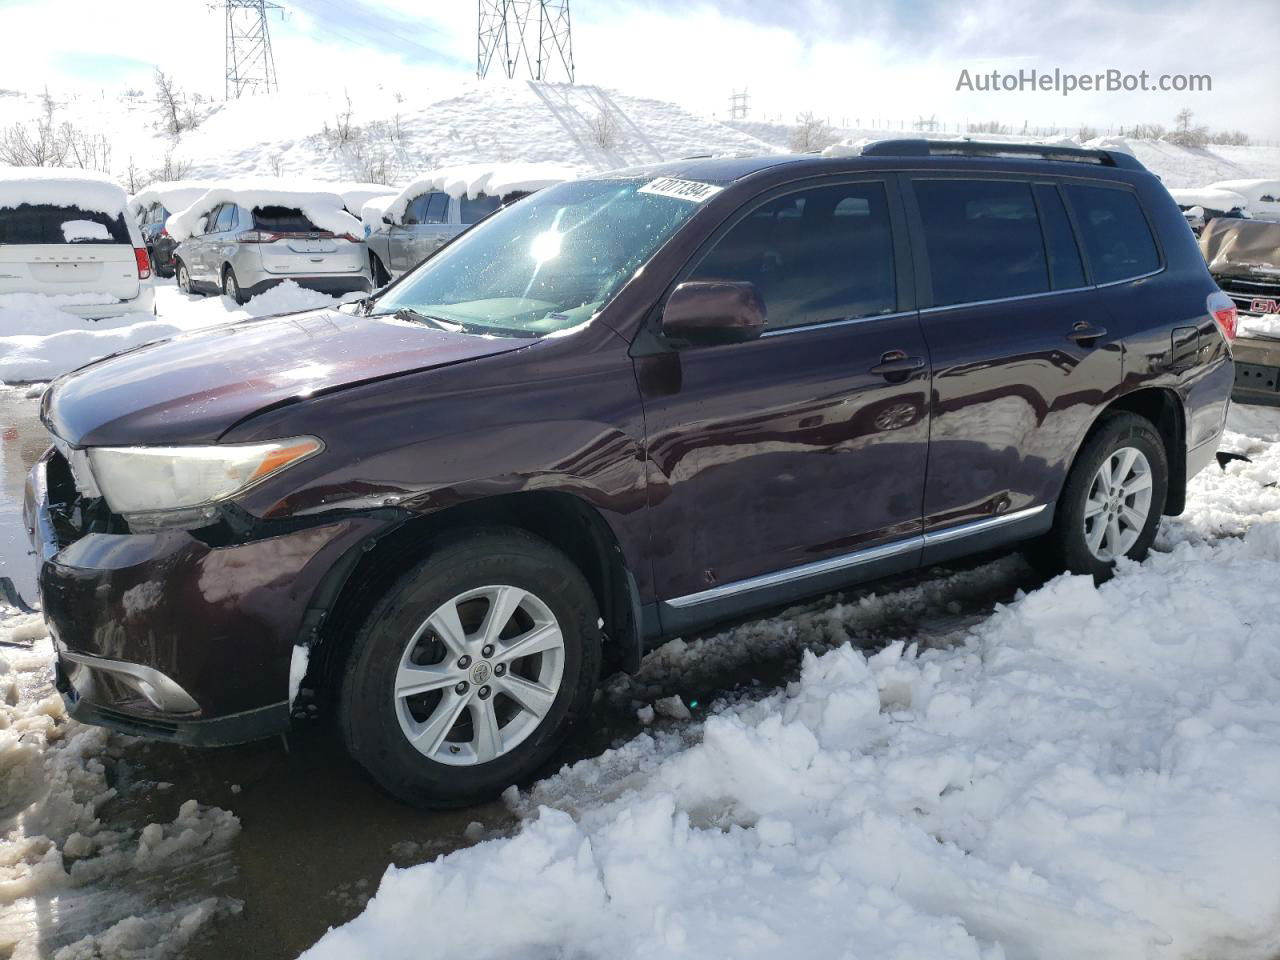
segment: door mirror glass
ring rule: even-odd
[[[391,216],[387,214],[383,214],[381,218],[381,223],[389,225],[394,225],[394,221]]]
[[[711,281],[688,281],[677,286],[668,299],[662,314],[662,331],[665,336],[694,343],[729,343],[747,341],[760,335],[767,322],[765,304],[753,282]]]

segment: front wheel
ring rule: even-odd
[[[372,609],[356,637],[343,680],[339,713],[341,730],[350,754],[391,794],[416,806],[451,806],[482,801],[527,778],[551,757],[574,721],[587,713],[599,674],[601,638],[596,600],[580,571],[552,545],[517,531],[477,531],[442,546],[393,585]]]
[[[190,295],[194,294],[191,283],[189,271],[185,263],[179,260],[176,266],[177,285],[180,291],[185,294]]]
[[[1168,457],[1162,439],[1148,420],[1127,412],[1109,415],[1084,444],[1069,475],[1058,505],[1054,528],[1040,547],[1041,556],[1056,568],[1079,574],[1092,574],[1098,583],[1110,577],[1117,559],[1144,560],[1153,542],[1165,504],[1169,478]]]

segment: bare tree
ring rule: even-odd
[[[172,153],[165,153],[162,165],[148,172],[148,182],[181,180],[189,176],[192,166],[189,161],[175,160]]]
[[[797,117],[797,124],[790,141],[790,148],[796,152],[809,152],[820,151],[835,143],[837,139],[828,123],[811,112],[804,112]]]
[[[269,164],[272,176],[279,178],[284,175],[284,165],[282,157],[278,154],[273,154],[270,159]]]
[[[1076,139],[1083,143],[1095,139],[1100,135],[1097,128],[1082,124],[1078,129],[1076,135]]]
[[[128,193],[132,195],[137,193],[142,185],[142,179],[143,175],[136,165],[133,156],[130,155],[128,163],[124,171],[123,178],[127,187]]]
[[[998,121],[985,121],[983,122],[972,122],[967,124],[967,132],[972,133],[997,134],[1010,134],[1013,130],[1007,125],[1003,124]]]
[[[1209,134],[1206,126],[1192,126],[1191,121],[1194,115],[1190,108],[1184,107],[1176,115],[1177,128],[1161,138],[1166,142],[1181,146],[1199,148],[1204,147],[1209,141]]]
[[[618,126],[616,120],[611,112],[605,109],[600,109],[594,117],[588,120],[588,129],[590,137],[592,143],[604,150],[611,151],[617,148],[618,142]]]
[[[176,136],[182,132],[183,126],[180,114],[180,94],[172,78],[166,74],[157,66],[154,72],[154,78],[157,102],[166,118],[165,123],[166,128],[170,134]]]
[[[56,104],[46,88],[41,98],[42,108],[40,116],[31,123],[15,123],[0,134],[0,163],[11,166],[64,167],[70,146],[55,118]]]
[[[1218,132],[1210,136],[1209,142],[1216,144],[1242,146],[1247,146],[1251,143],[1249,135],[1242,131],[1236,130],[1227,130]]]

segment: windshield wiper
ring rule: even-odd
[[[449,332],[460,333],[465,332],[465,325],[446,320],[439,317],[422,313],[412,308],[402,307],[389,314],[372,314],[373,316],[390,315],[398,319],[406,321],[427,324]]]

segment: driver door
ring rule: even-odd
[[[820,576],[856,568],[876,576],[913,566],[918,559],[929,432],[929,361],[914,302],[901,204],[893,178],[845,180],[779,194],[742,213],[681,280],[750,281],[764,299],[769,324],[761,338],[743,343],[678,347],[636,359],[647,429],[654,575],[664,628],[670,629],[811,593]],[[761,578],[786,583],[780,592]]]

